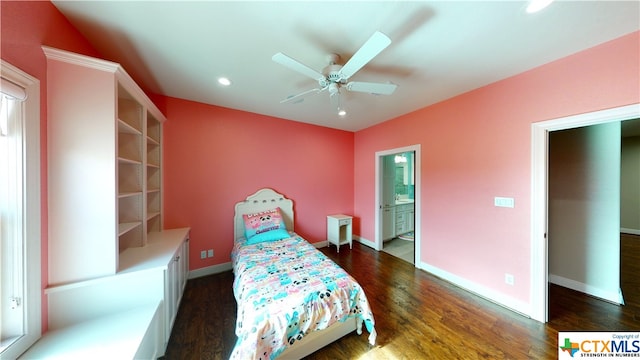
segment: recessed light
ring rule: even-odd
[[[527,14],[528,13],[534,13],[540,11],[545,8],[553,2],[553,0],[530,0],[529,4],[526,9]]]
[[[224,77],[220,77],[219,79],[218,77],[218,83],[224,86],[228,86],[232,83],[231,82],[228,78]]]
[[[339,109],[338,111],[338,115],[342,117],[346,116],[346,111],[343,109]]]

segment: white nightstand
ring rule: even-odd
[[[336,215],[331,215],[327,216],[327,235],[328,247],[331,244],[335,244],[337,248],[337,252],[339,252],[340,246],[344,244],[349,244],[350,250],[352,247],[352,217],[347,215],[338,214]]]

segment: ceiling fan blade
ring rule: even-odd
[[[340,72],[341,78],[346,81],[376,56],[389,45],[390,45],[391,41],[385,34],[377,31],[366,42],[347,62],[341,69]]]
[[[396,90],[397,86],[396,84],[388,83],[382,83],[360,82],[348,82],[344,87],[349,91],[361,92],[375,94],[386,95],[390,95]]]
[[[327,87],[323,88],[317,88],[311,89],[295,95],[287,97],[287,98],[280,101],[280,103],[290,103],[303,98],[311,94],[316,94],[321,92],[325,90],[326,88]]]
[[[318,72],[296,60],[280,52],[271,57],[274,62],[275,62],[285,66],[306,76],[316,80],[324,79],[325,77],[322,73]]]

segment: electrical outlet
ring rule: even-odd
[[[506,273],[505,274],[505,283],[509,285],[514,285],[514,275]]]
[[[200,257],[201,259],[205,259],[207,257],[207,253],[206,250],[202,250],[201,253]]]
[[[207,258],[208,257],[210,258],[214,256],[214,251],[213,249],[209,249],[207,254]]]

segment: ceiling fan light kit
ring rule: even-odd
[[[349,82],[350,78],[387,47],[391,44],[391,40],[384,34],[380,32],[375,32],[355,54],[343,65],[338,64],[341,57],[337,54],[328,54],[327,59],[329,64],[320,72],[315,70],[300,62],[280,52],[271,57],[273,61],[289,68],[318,82],[318,87],[303,92],[283,99],[280,103],[291,103],[301,98],[309,95],[327,91],[340,116],[347,115],[341,103],[341,88],[353,92],[360,92],[378,95],[391,95],[398,86],[390,82],[384,83],[360,82]]]

